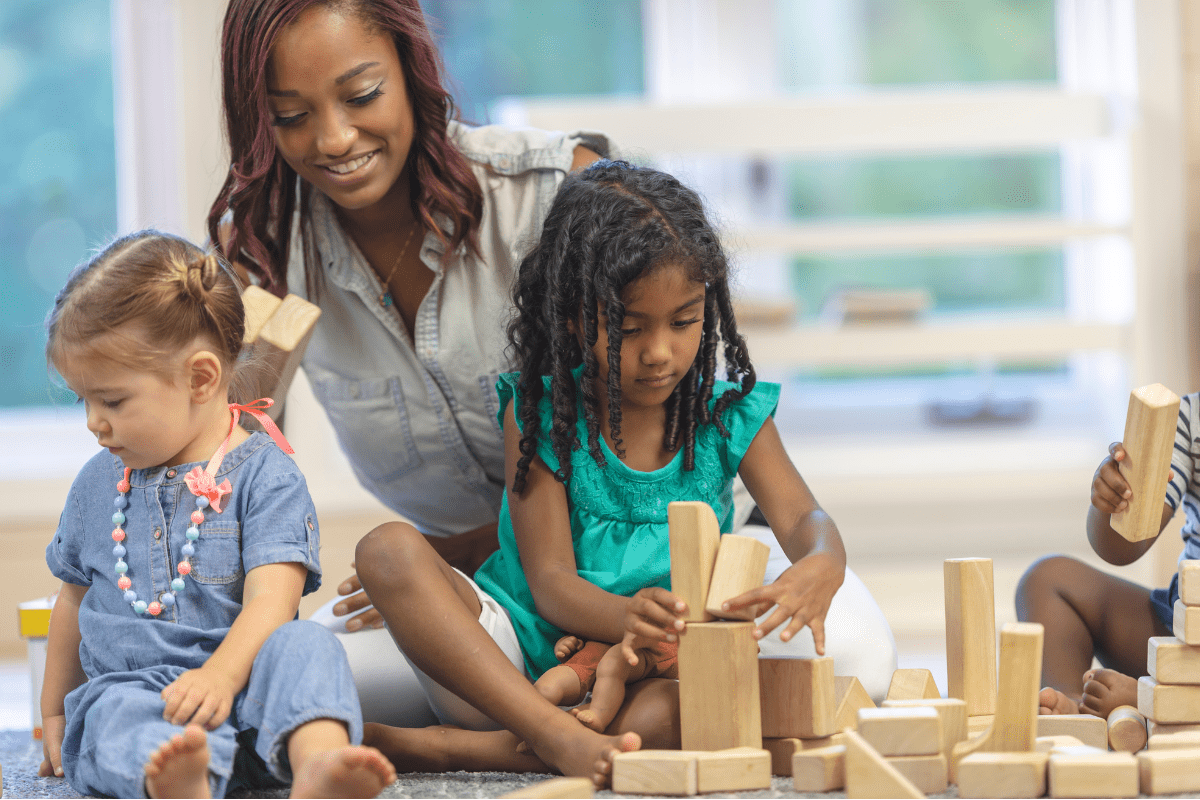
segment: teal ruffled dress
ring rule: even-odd
[[[713,507],[724,534],[733,528],[732,482],[744,454],[766,419],[777,409],[780,385],[759,381],[748,396],[730,406],[722,416],[730,437],[723,437],[714,425],[701,425],[697,432],[694,470],[683,470],[682,447],[668,465],[652,472],[635,471],[615,456],[601,436],[600,444],[607,464],[600,467],[586,449],[587,433],[582,405],[578,414],[578,436],[584,446],[571,453],[572,476],[567,488],[571,530],[579,575],[600,588],[617,595],[630,596],[648,586],[671,588],[667,508],[672,501],[705,501]],[[508,610],[523,652],[528,673],[535,678],[558,663],[553,652],[554,643],[567,633],[539,617],[523,572],[510,517],[506,489],[500,512],[498,532],[500,547],[478,570],[473,579]],[[549,433],[551,425],[550,378],[545,377],[545,393],[539,403],[541,432],[537,454],[553,472],[560,465],[551,447]],[[500,404],[499,419],[503,426],[507,404],[515,398],[518,373],[505,373],[497,381]],[[735,384],[717,380],[714,386],[712,403]]]

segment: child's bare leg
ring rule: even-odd
[[[627,683],[639,680],[650,670],[650,652],[646,649],[637,649],[638,665],[630,665],[624,656],[620,645],[614,645],[607,650],[598,663],[590,702],[587,708],[582,710],[576,715],[580,722],[596,731],[605,731],[625,701]]]
[[[377,528],[361,540],[356,550],[359,577],[377,609],[381,612],[395,641],[423,672],[529,744],[535,754],[550,768],[570,776],[589,776],[603,784],[607,779],[607,766],[617,751],[640,748],[640,739],[634,734],[608,738],[580,725],[568,714],[545,700],[477,622],[481,610],[478,598],[466,580],[442,560],[419,532],[405,523],[390,523]],[[466,739],[467,745],[479,739]]]
[[[582,700],[586,692],[575,670],[565,665],[560,664],[546,671],[534,684],[539,693],[552,704],[556,706],[573,705]]]
[[[462,770],[471,771],[552,772],[536,755],[527,750],[518,751],[519,739],[509,731],[472,731],[448,725],[442,725],[416,729],[398,728],[377,723],[364,723],[364,743],[378,748],[393,764],[399,772],[444,772]]]
[[[1100,571],[1073,558],[1054,556],[1038,560],[1022,577],[1016,593],[1016,609],[1019,620],[1042,623],[1046,631],[1041,683],[1053,692],[1043,690],[1038,700],[1043,713],[1070,713],[1071,705],[1084,700],[1084,673],[1090,669],[1093,656],[1109,669],[1134,678],[1146,674],[1146,642],[1151,636],[1171,635],[1152,609],[1149,589]],[[1105,703],[1136,705],[1136,681],[1124,682],[1111,680],[1105,688],[1117,687],[1106,698]],[[1102,705],[1096,704],[1080,710],[1086,713],[1097,713]]]
[[[176,734],[152,753],[144,768],[146,793],[152,798],[209,798],[211,794],[208,778],[210,757],[205,730],[196,724],[188,724],[182,734]]]
[[[341,721],[330,719],[317,719],[301,725],[288,738],[287,746],[293,777],[291,797],[303,798],[338,797],[376,797],[384,787],[396,780],[395,770],[381,752],[373,747],[351,745],[346,725]]]

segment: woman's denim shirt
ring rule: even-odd
[[[432,230],[424,237],[420,256],[435,278],[417,312],[411,340],[396,306],[380,306],[381,282],[337,221],[331,201],[313,191],[309,224],[324,277],[315,300],[323,310],[303,358],[304,369],[360,482],[379,500],[414,523],[422,532],[447,537],[497,521],[504,481],[504,451],[495,386],[499,374],[510,370],[505,329],[512,310],[511,291],[521,259],[536,243],[549,207],[573,160],[578,144],[608,155],[608,141],[599,134],[566,134],[492,126],[473,128],[451,122],[449,135],[468,159],[483,192],[482,218],[478,234],[479,256],[464,245],[444,267],[441,261],[444,247]],[[296,225],[289,258],[288,291],[305,294],[304,251]]]
[[[75,479],[46,557],[52,573],[65,582],[88,587],[79,611],[80,660],[88,677],[167,664],[196,669],[203,664],[222,641],[242,607],[243,578],[250,569],[267,564],[298,561],[308,568],[304,594],[320,587],[319,538],[315,511],[304,479],[294,463],[265,433],[256,432],[226,455],[215,480],[229,480],[233,489],[218,515],[207,508],[191,562],[193,568],[174,606],[155,617],[135,612],[118,587],[112,538],[114,502],[125,465],[106,450],[91,458]],[[196,499],[185,484],[184,475],[200,463],[131,471],[125,526],[126,572],[139,599],[149,602],[168,590],[184,545]]]

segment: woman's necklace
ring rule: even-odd
[[[389,285],[397,270],[412,239],[420,225],[414,219],[414,223],[409,233],[403,244],[399,254],[389,272],[387,276],[382,282],[382,292],[379,296],[378,300],[381,306],[385,308],[391,307],[394,303],[394,299],[390,292]]]
[[[118,494],[114,501],[115,511],[112,517],[114,528],[111,536],[115,542],[113,553],[117,560],[114,568],[119,577],[116,583],[136,613],[156,616],[175,605],[177,594],[186,588],[184,577],[192,572],[191,558],[195,553],[195,544],[200,535],[199,527],[205,520],[204,510],[211,507],[215,513],[221,513],[221,504],[224,497],[233,491],[228,478],[217,486],[215,476],[227,451],[241,412],[245,411],[256,417],[266,431],[285,453],[294,454],[293,450],[272,420],[263,412],[273,404],[273,399],[264,398],[245,405],[233,403],[228,405],[231,415],[230,429],[222,443],[205,468],[196,467],[184,477],[189,490],[196,496],[195,509],[190,516],[191,523],[186,532],[187,543],[181,548],[182,560],[176,564],[176,577],[170,582],[170,591],[161,592],[157,599],[149,602],[139,599],[132,587],[132,581],[128,574],[128,565],[124,560],[127,550],[123,543],[127,536],[122,527],[126,521],[125,510],[129,504],[131,468],[126,467],[117,485]]]

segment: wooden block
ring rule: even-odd
[[[951,776],[953,781],[957,773],[957,765],[962,758],[974,752],[1033,752],[1037,729],[1038,707],[1044,628],[1038,623],[1008,623],[1002,628],[999,679],[994,719],[991,727],[977,738],[956,744],[951,755]]]
[[[1139,778],[1137,761],[1131,754],[1102,751],[1091,748],[1084,748],[1087,752],[1056,752],[1050,756],[1048,768],[1049,796],[1056,798],[1125,798],[1139,796]]]
[[[1076,714],[1074,715],[1038,715],[1036,722],[1036,737],[1067,735],[1074,737],[1085,745],[1108,750],[1108,728],[1105,719],[1089,714]]]
[[[793,788],[799,792],[826,792],[841,789],[845,784],[845,744],[836,746],[797,751],[794,755],[787,774],[793,775]]]
[[[800,739],[791,737],[779,738],[772,738],[764,737],[762,743],[763,749],[769,753],[771,758],[771,771],[773,775],[786,776],[792,776],[792,761],[795,754],[803,750]]]
[[[1178,733],[1200,731],[1200,723],[1164,723],[1158,722],[1147,716],[1148,731],[1151,737],[1158,735],[1174,734]],[[1138,711],[1146,716],[1144,712]]]
[[[1127,510],[1110,516],[1111,528],[1133,543],[1158,537],[1179,412],[1180,398],[1160,383],[1134,389],[1131,393],[1122,443],[1128,456],[1117,464],[1121,474],[1129,484],[1132,493]]]
[[[1154,795],[1200,791],[1200,749],[1172,749],[1148,750],[1137,754],[1140,790],[1143,794]]]
[[[845,789],[847,798],[921,798],[925,795],[855,731],[849,730],[844,732],[845,740]]]
[[[701,793],[758,790],[771,788],[771,755],[766,749],[745,747],[711,752],[692,752],[697,760],[697,790]]]
[[[890,757],[886,760],[923,793],[927,794],[944,792],[948,785],[948,768],[946,756],[940,753],[932,755],[917,755]]]
[[[1041,753],[1049,754],[1056,749],[1067,747],[1084,747],[1084,743],[1074,736],[1066,735],[1051,735],[1047,736],[1038,736],[1035,740],[1035,751]]]
[[[1151,637],[1148,641],[1147,667],[1149,676],[1157,682],[1167,684],[1200,684],[1200,647],[1192,646],[1173,636],[1171,637]]]
[[[1179,580],[1178,584],[1179,598],[1187,605],[1200,605],[1200,560],[1184,560],[1179,562],[1178,567]]]
[[[252,345],[258,340],[262,327],[281,305],[282,300],[258,286],[250,285],[242,292],[242,301],[244,309],[244,328],[243,345]]]
[[[808,739],[798,739],[801,749],[814,749],[844,744],[844,741],[841,733],[836,733],[830,736]]]
[[[626,753],[619,753],[614,756],[612,768],[612,792],[619,793],[685,796],[698,794],[697,760],[695,754],[684,751],[643,750]]]
[[[705,606],[707,612],[715,617],[723,619],[753,620],[757,606],[734,610],[722,610],[721,604],[748,591],[762,586],[770,550],[766,544],[752,537],[729,534],[721,536]]]
[[[769,737],[818,738],[836,734],[834,690],[834,662],[831,656],[806,659],[759,658],[758,665],[761,704],[762,736]]]
[[[1200,749],[1200,731],[1193,730],[1170,733],[1161,733],[1150,735],[1147,741],[1147,748],[1153,750],[1180,749]]]
[[[707,503],[695,501],[676,501],[668,504],[669,538],[672,592],[687,604],[688,610],[683,618],[688,622],[706,622],[714,618],[705,611],[708,589],[719,545],[720,535],[719,523],[712,509]]]
[[[959,798],[1037,798],[1045,795],[1048,754],[1039,752],[1021,753],[1008,753],[991,752],[973,754],[960,761],[957,777]]]
[[[1189,645],[1200,645],[1200,606],[1186,606],[1182,600],[1176,600],[1173,609],[1173,633],[1176,638]]]
[[[996,641],[994,601],[993,567],[991,559],[977,558],[947,559],[944,563],[944,579],[948,696],[966,700],[968,717],[994,714],[997,686]]]
[[[689,750],[720,750],[746,746],[761,749],[762,730],[757,641],[753,638],[754,622],[711,622],[707,623],[689,623],[679,638],[679,686],[682,748]]]
[[[1143,716],[1161,723],[1184,723],[1191,724],[1200,723],[1200,686],[1162,684],[1158,683],[1148,676],[1142,676],[1138,683],[1138,710]]]
[[[965,701],[957,698],[940,698],[920,700],[885,700],[883,704],[884,708],[908,708],[922,706],[932,707],[939,714],[942,736],[939,752],[949,755],[957,743],[967,739],[967,718]]]
[[[1135,753],[1143,749],[1147,743],[1148,735],[1145,718],[1133,706],[1123,705],[1112,710],[1107,719],[1107,741],[1110,748],[1115,751]]]
[[[857,731],[875,750],[885,757],[916,755],[930,755],[939,753],[941,744],[941,723],[937,711],[930,707],[896,708],[885,707],[859,710]]]
[[[315,326],[321,314],[320,308],[295,295],[287,295],[275,311],[260,328],[254,352],[256,358],[261,356],[276,371],[277,377],[274,390],[269,394],[277,402],[267,413],[275,420],[282,410],[282,404]]]
[[[836,710],[835,715],[835,728],[840,731],[848,727],[855,728],[857,724],[857,713],[859,709],[877,707],[857,677],[853,676],[835,676],[834,685]]]
[[[968,732],[968,738],[974,738],[990,729],[994,720],[994,715],[978,715],[976,716],[968,716],[967,722]]]
[[[583,778],[558,777],[536,783],[526,787],[500,796],[502,798],[590,798],[594,796],[594,785],[590,778]]]
[[[886,697],[887,700],[917,699],[924,699],[941,698],[941,693],[937,688],[931,671],[927,669],[896,669],[893,674]]]

